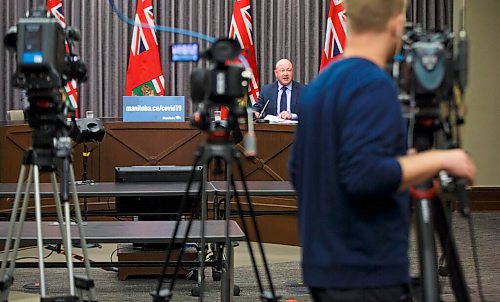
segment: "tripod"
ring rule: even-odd
[[[440,301],[440,290],[438,276],[438,268],[434,232],[436,230],[442,249],[444,258],[456,300],[459,301],[471,301],[470,295],[465,281],[463,272],[454,240],[449,220],[446,214],[442,201],[438,196],[437,192],[439,185],[437,181],[428,181],[410,191],[413,197],[416,211],[418,244],[422,291],[416,295],[421,297],[421,301]]]
[[[71,141],[68,136],[59,137],[55,149],[31,148],[25,152],[19,177],[4,251],[4,255],[0,270],[0,301],[7,301],[10,288],[14,280],[13,276],[28,205],[32,184],[34,188],[36,227],[41,301],[83,301],[86,294],[89,301],[96,301],[95,295],[94,282],[90,277],[90,265],[86,245],[86,241],[82,224],[82,218],[76,189],[74,171],[71,162]],[[40,172],[49,173],[54,197],[58,223],[64,247],[67,264],[70,296],[51,298],[46,298],[45,271],[43,257],[43,246],[42,213],[40,191]],[[73,200],[80,240],[84,257],[86,275],[78,276],[73,273],[72,253],[71,224],[69,196],[70,192]],[[60,163],[61,173],[61,191],[58,190],[56,174],[58,161]],[[22,205],[20,199],[24,191]],[[34,133],[34,141],[37,132],[35,128]],[[25,181],[27,168],[29,171]],[[15,240],[12,250],[12,240]]]
[[[420,283],[421,289],[416,293],[419,300],[427,302],[440,301],[440,293],[439,274],[435,238],[436,232],[442,249],[445,268],[450,278],[451,284],[456,300],[460,302],[472,301],[470,295],[460,262],[451,227],[451,215],[447,215],[444,205],[445,201],[440,198],[440,191],[453,195],[458,200],[461,212],[466,218],[470,213],[469,202],[465,189],[466,185],[465,180],[452,178],[445,171],[441,171],[438,179],[427,181],[410,189],[410,193],[413,200],[417,223],[417,234],[420,270]],[[449,149],[460,145],[458,126],[463,121],[459,114],[455,103],[452,98],[449,103],[450,111],[446,119],[441,118],[439,110],[430,106],[425,106],[421,108],[418,116],[412,111],[410,126],[409,144],[419,151],[430,150],[436,145],[442,149]],[[456,113],[455,124],[452,123],[451,113]],[[444,266],[440,265],[441,272]]]
[[[205,241],[204,226],[207,219],[207,197],[205,186],[207,179],[208,169],[213,158],[218,166],[222,159],[226,164],[226,172],[227,185],[225,209],[225,221],[226,219],[224,252],[222,257],[223,293],[221,301],[233,301],[233,294],[234,286],[231,271],[228,267],[228,261],[232,262],[233,257],[230,246],[229,229],[229,222],[231,211],[230,203],[232,190],[235,197],[238,208],[239,216],[242,222],[253,266],[260,292],[262,301],[278,301],[280,297],[276,296],[269,269],[263,248],[262,242],[244,176],[241,161],[241,153],[229,139],[224,138],[222,139],[210,139],[206,144],[199,147],[196,153],[192,171],[183,200],[180,207],[177,222],[158,284],[156,291],[152,293],[153,301],[170,301],[175,284],[176,277],[180,266],[183,253],[182,249],[175,267],[174,276],[168,288],[162,289],[163,281],[165,277],[164,273],[171,256],[173,245],[177,236],[182,212],[184,208],[188,193],[192,185],[195,167],[202,163],[204,167],[203,174],[203,179],[198,192],[198,197],[201,197],[201,218],[202,222],[201,227],[201,239],[200,266],[198,275],[199,289],[199,300],[203,302],[204,284],[205,250]],[[242,205],[236,190],[235,183],[232,173],[233,167],[235,161],[244,186],[252,222],[258,241],[259,248],[269,285],[269,291],[264,290],[261,278],[256,264],[255,255],[248,236],[248,228],[243,216]],[[195,213],[198,212],[199,203],[195,203],[192,207],[190,219],[185,234],[183,241],[183,245],[185,245]],[[221,170],[220,166],[215,168]]]

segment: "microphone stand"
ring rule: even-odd
[[[256,123],[269,123],[269,121],[264,119],[264,113],[267,108],[268,104],[269,104],[270,100],[268,99],[259,115],[260,116],[256,119]]]

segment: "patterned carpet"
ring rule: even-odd
[[[487,301],[500,301],[500,237],[499,233],[500,213],[475,213],[473,217],[482,278],[483,289]],[[119,281],[115,273],[97,269],[92,269],[92,276],[96,282],[96,288],[99,301],[152,301],[149,293],[157,286],[157,280],[153,278],[138,278]],[[278,294],[283,297],[282,301],[294,299],[300,301],[310,301],[307,289],[300,285],[301,276],[299,263],[295,262],[288,263],[275,263],[270,266],[274,284]],[[474,301],[479,301],[475,271],[467,221],[459,216],[453,215],[453,227],[462,264],[469,288]],[[259,293],[252,267],[238,267],[235,271],[235,283],[241,287],[241,295],[234,300],[238,301],[258,301]],[[67,293],[66,269],[49,269],[46,276],[47,292],[48,296],[55,296]],[[36,281],[38,273],[37,269],[16,269],[14,291],[34,292],[23,288],[23,285]],[[189,296],[194,281],[179,280],[172,301],[197,301],[197,298]],[[220,282],[214,282],[207,276],[205,301],[220,301]],[[417,271],[416,243],[413,238],[410,249],[411,271]],[[442,279],[444,301],[454,301],[453,295],[446,279]],[[207,275],[210,276],[210,269],[206,269]]]

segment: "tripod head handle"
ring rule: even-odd
[[[440,171],[439,176],[441,186],[444,192],[449,193],[455,196],[458,204],[458,209],[460,213],[461,213],[463,217],[470,217],[470,201],[467,192],[467,184],[468,186],[467,180],[463,178],[459,178],[451,176],[445,171]]]
[[[460,178],[455,180],[455,193],[457,198],[459,210],[463,217],[469,217],[471,212],[470,207],[470,201],[466,190],[467,184],[466,180],[462,178]]]

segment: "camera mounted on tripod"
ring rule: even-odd
[[[64,29],[55,18],[45,9],[36,8],[30,11],[25,18],[20,18],[17,25],[10,28],[4,39],[4,43],[7,48],[17,54],[16,60],[17,70],[14,76],[15,87],[28,90],[44,90],[59,89],[72,79],[82,82],[86,81],[87,67],[80,59],[80,57],[72,52],[72,48],[73,44],[81,40],[81,36],[79,32],[76,28],[68,27]]]
[[[199,68],[194,70],[191,75],[191,95],[193,103],[198,105],[197,109],[191,118],[192,125],[201,130],[208,132],[212,139],[228,139],[231,132],[235,130],[239,133],[237,117],[246,116],[246,106],[239,106],[237,100],[245,97],[248,90],[248,81],[250,77],[243,66],[237,62],[237,58],[240,56],[241,50],[240,44],[235,40],[226,38],[218,39],[208,50],[198,53],[198,44],[175,44],[171,46],[171,58],[173,62],[188,61],[192,61],[197,62],[200,58],[209,62],[209,68]],[[221,121],[212,121],[211,111],[222,106],[227,107],[228,113],[227,120]],[[233,135],[233,139],[238,143],[238,139]]]
[[[455,35],[447,31],[425,31],[418,25],[407,25],[406,32],[403,38],[402,53],[397,58],[393,67],[393,74],[400,91],[399,97],[405,110],[405,115],[408,119],[408,147],[421,151],[433,149],[448,149],[459,148],[461,144],[460,139],[459,127],[464,124],[464,105],[462,101],[462,96],[467,85],[468,43],[464,28],[460,32],[456,50],[455,43]],[[441,187],[441,193],[451,193],[458,196],[460,211],[467,216],[470,210],[465,192],[467,181],[449,176],[446,172],[442,171],[439,176],[439,183]]]
[[[73,110],[64,97],[63,86],[73,79],[79,82],[86,81],[87,68],[77,55],[72,52],[72,45],[80,40],[80,33],[76,29],[69,27],[65,28],[44,8],[36,8],[32,7],[25,17],[20,18],[17,25],[10,28],[4,39],[4,43],[7,49],[16,53],[16,71],[13,76],[15,87],[26,91],[29,107],[25,109],[30,127],[33,129],[33,148],[41,166],[49,168],[53,166],[53,157],[64,157],[71,155],[71,141],[68,137],[69,125],[66,118]]]

